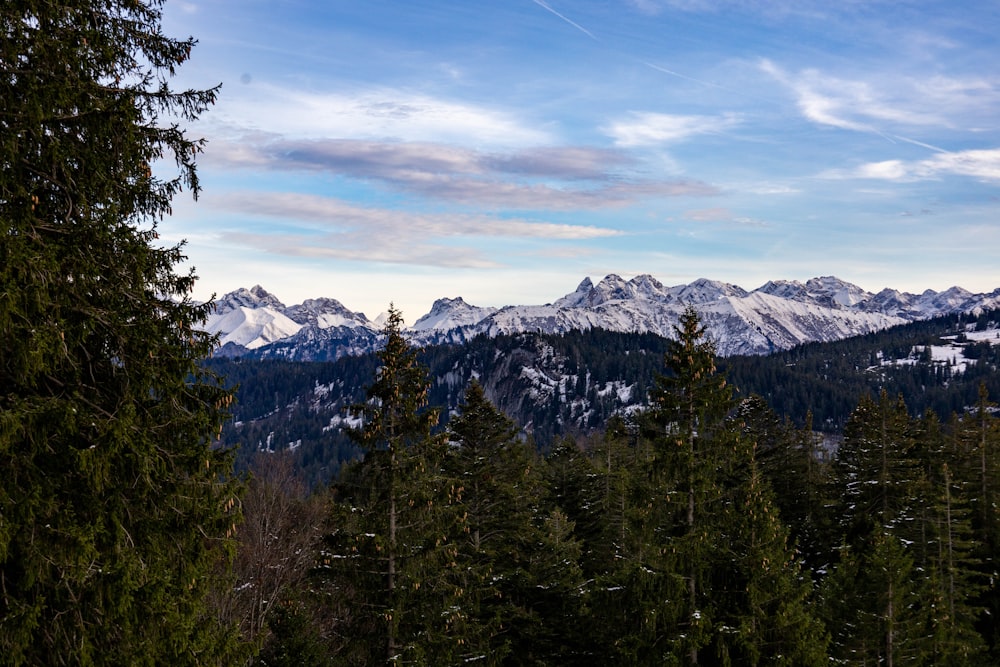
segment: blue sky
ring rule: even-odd
[[[651,274],[669,286],[705,277],[755,288],[769,280],[835,275],[874,292],[886,286],[913,292],[960,285],[976,292],[1000,288],[1000,4],[994,2],[750,0],[326,0],[166,0],[164,26],[168,34],[200,40],[173,83],[179,86],[223,85],[219,101],[189,131],[209,141],[199,163],[203,192],[197,203],[183,194],[159,230],[168,241],[188,240],[187,254],[200,277],[199,298],[259,283],[288,304],[326,295],[372,317],[394,302],[410,323],[429,310],[434,298],[461,296],[476,306],[547,303],[571,291],[586,276]]]

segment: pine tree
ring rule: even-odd
[[[790,529],[790,536],[809,563],[820,564],[826,562],[826,548],[821,543],[821,537],[828,528],[825,495],[828,483],[827,466],[820,458],[816,434],[812,430],[812,415],[807,415],[806,424],[800,430],[787,421],[782,421],[759,396],[751,396],[740,402],[738,415],[743,424],[743,437],[756,444],[756,456],[762,473],[770,484],[782,521]]]
[[[663,545],[673,561],[672,568],[683,580],[686,589],[685,608],[680,619],[681,632],[674,649],[686,653],[690,664],[698,664],[698,649],[709,642],[713,631],[713,605],[707,588],[716,547],[712,522],[726,512],[726,491],[733,462],[733,448],[738,435],[726,418],[734,407],[732,392],[723,374],[717,372],[714,346],[705,336],[706,331],[694,309],[689,307],[682,315],[665,355],[666,374],[658,376],[651,394],[651,426],[659,432],[652,438],[655,450],[654,473],[674,515],[660,530]]]
[[[735,514],[727,532],[729,543],[725,550],[730,566],[718,568],[713,595],[721,598],[718,615],[721,624],[736,631],[732,641],[726,632],[717,633],[714,644],[724,663],[743,665],[822,665],[828,662],[826,650],[829,639],[825,629],[811,609],[812,584],[789,543],[788,530],[779,517],[769,485],[761,472],[751,446],[746,479],[736,493]]]
[[[827,625],[832,631],[831,657],[847,664],[919,664],[921,628],[917,623],[916,607],[927,597],[923,579],[915,575],[912,557],[898,537],[879,527],[853,546],[844,546],[836,568],[824,583],[822,594]]]
[[[976,605],[985,587],[986,578],[980,570],[981,562],[974,554],[980,544],[973,539],[970,508],[959,484],[954,480],[948,463],[942,463],[931,482],[936,496],[930,506],[926,543],[934,550],[923,569],[926,573],[927,585],[919,608],[927,628],[920,657],[927,665],[979,666],[988,662],[985,643],[975,627],[981,611]]]
[[[902,397],[890,399],[884,390],[876,403],[870,396],[863,397],[852,414],[845,429],[845,437],[834,464],[834,472],[841,491],[839,511],[849,542],[855,539],[865,540],[869,534],[883,528],[891,528],[897,536],[913,539],[920,535],[919,516],[920,491],[923,483],[923,473],[916,455],[912,424]]]
[[[1000,422],[995,415],[997,405],[990,400],[985,384],[980,384],[976,405],[973,410],[952,421],[950,428],[952,440],[951,453],[955,460],[953,473],[957,485],[962,489],[961,497],[965,498],[971,512],[972,538],[978,544],[972,556],[979,562],[974,566],[982,575],[982,581],[989,585],[976,597],[975,603],[984,609],[978,623],[978,628],[990,648],[994,659],[1000,659],[1000,567],[1000,518],[998,514],[998,498],[1000,486]]]
[[[905,546],[923,540],[927,484],[916,454],[912,423],[902,399],[891,400],[884,390],[877,402],[866,395],[850,417],[834,468],[841,494],[839,512],[843,518],[844,544],[841,560],[827,590],[828,610],[846,604],[846,618],[828,612],[827,625],[838,628],[834,634],[834,654],[852,660],[882,660],[888,665],[915,660],[919,652],[920,638],[918,604],[928,585],[926,579],[915,575],[914,554]]]
[[[504,657],[520,644],[527,629],[536,624],[546,626],[550,620],[536,617],[522,590],[538,546],[538,531],[535,524],[543,491],[539,461],[519,439],[517,427],[487,399],[481,385],[474,381],[467,390],[460,414],[449,422],[450,451],[445,463],[448,472],[460,489],[457,507],[463,516],[466,534],[458,543],[458,555],[464,575],[467,604],[471,617],[463,645],[470,656],[484,655],[483,664],[501,664]]]
[[[207,615],[204,597],[236,521],[230,454],[213,447],[231,395],[197,365],[212,350],[211,338],[195,329],[212,307],[189,300],[195,276],[174,273],[183,249],[157,245],[156,222],[170,211],[170,200],[185,187],[198,194],[195,159],[203,144],[189,138],[179,124],[195,120],[215,98],[217,90],[175,92],[168,80],[189,56],[195,41],[165,37],[160,28],[160,0],[90,2],[26,0],[0,6],[0,336],[0,621],[0,662],[7,664],[208,664],[225,661],[230,634]],[[177,166],[176,176],[163,175],[170,160]]]
[[[344,664],[448,664],[462,652],[463,634],[469,612],[464,608],[462,580],[458,571],[456,538],[463,527],[456,509],[461,490],[443,473],[447,444],[441,434],[432,434],[439,412],[426,406],[429,383],[426,370],[401,334],[403,321],[400,312],[391,307],[384,329],[385,345],[377,354],[382,364],[368,392],[368,402],[355,407],[355,415],[364,421],[351,435],[364,449],[364,459],[347,470],[335,486],[331,520],[332,531],[325,537],[317,574],[325,583],[325,593],[338,616],[336,633],[343,638],[336,651]]]

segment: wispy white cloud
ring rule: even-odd
[[[308,236],[284,233],[270,233],[266,234],[243,231],[230,231],[220,235],[220,241],[228,245],[249,248],[272,255],[293,258],[352,261],[362,263],[378,263],[454,269],[499,269],[503,264],[486,255],[479,249],[471,246],[461,247],[439,245],[422,241],[404,243],[399,239],[387,239],[383,242],[371,245],[357,242],[353,239],[328,234]]]
[[[340,199],[299,193],[237,192],[214,198],[211,205],[251,216],[261,216],[290,220],[309,221],[321,228],[329,228],[344,232],[357,229],[366,234],[386,233],[402,237],[432,237],[436,238],[465,236],[564,239],[580,240],[615,236],[621,233],[609,228],[538,222],[528,220],[500,218],[483,215],[449,214],[431,214],[382,208],[359,206]]]
[[[434,214],[361,206],[338,199],[297,193],[235,192],[207,199],[208,206],[239,216],[282,221],[273,233],[262,233],[241,229],[221,232],[221,242],[253,247],[272,254],[318,258],[322,257],[419,265],[461,267],[496,267],[502,264],[475,247],[475,242],[486,238],[549,241],[583,241],[618,236],[622,232],[598,226],[560,224],[520,219],[499,218],[484,215]]]
[[[885,91],[876,89],[868,82],[847,80],[827,75],[813,69],[805,70],[796,74],[787,73],[772,62],[765,60],[760,65],[762,70],[789,88],[796,97],[799,110],[806,118],[818,124],[851,130],[869,132],[879,131],[877,122],[914,126],[942,125],[945,120],[933,113],[905,108],[906,100],[890,99]]]
[[[730,220],[734,217],[730,209],[722,207],[715,207],[713,208],[692,210],[686,211],[683,215],[686,219],[699,222],[714,222]]]
[[[618,168],[632,166],[633,160],[619,151],[578,147],[544,147],[504,153],[485,153],[443,144],[338,140],[289,140],[264,134],[216,145],[206,156],[217,164],[292,171],[305,170],[324,171],[353,178],[379,181],[389,187],[426,197],[468,205],[486,205],[494,208],[552,210],[585,210],[624,206],[643,198],[715,195],[717,189],[699,181],[667,180],[656,181],[628,179],[617,173]]]
[[[760,183],[754,183],[736,186],[730,189],[751,194],[764,195],[786,195],[799,193],[801,190],[788,184],[782,183],[762,182]]]
[[[695,135],[720,133],[728,130],[740,123],[740,115],[728,113],[717,116],[687,115],[676,115],[653,112],[631,112],[626,119],[616,121],[602,129],[621,147],[634,147],[663,144],[681,141]]]
[[[796,98],[797,107],[803,116],[814,123],[848,130],[880,133],[888,139],[912,143],[933,150],[942,150],[936,146],[896,134],[897,128],[976,129],[969,124],[994,116],[996,107],[1000,100],[1000,83],[981,77],[948,77],[940,75],[918,78],[898,75],[889,80],[884,77],[869,80],[847,79],[826,74],[816,69],[808,69],[792,74],[768,60],[761,60],[760,69],[788,88]]]
[[[731,209],[724,207],[714,207],[712,208],[690,210],[683,213],[682,217],[687,220],[695,222],[716,223],[730,223],[742,226],[755,227],[765,227],[769,225],[759,220],[749,217],[736,215]]]
[[[947,175],[964,176],[987,182],[1000,182],[1000,149],[983,149],[954,152],[937,153],[929,159],[914,161],[890,160],[863,164],[851,170],[832,170],[822,173],[823,177],[838,179],[858,178],[904,182],[936,179]]]
[[[387,142],[347,139],[321,139],[299,140],[272,135],[248,135],[237,140],[224,142],[207,155],[208,159],[236,166],[246,163],[253,166],[270,166],[277,169],[303,169],[328,171],[361,177],[405,181],[420,173],[433,174],[463,174],[467,176],[490,174],[507,174],[569,181],[580,180],[606,181],[615,168],[633,166],[634,160],[621,151],[594,148],[553,146],[501,152],[484,152],[458,146],[423,142]]]
[[[857,176],[861,178],[865,178],[891,180],[903,180],[908,178],[908,170],[902,161],[898,160],[889,160],[874,163],[870,163],[860,166],[857,171]]]
[[[222,97],[219,110],[214,118],[229,125],[233,134],[265,130],[269,133],[297,138],[347,137],[418,142],[434,142],[499,146],[544,145],[552,142],[552,137],[533,124],[524,121],[511,111],[389,88],[368,89],[351,92],[324,93],[255,83]]]
[[[939,154],[930,159],[918,163],[917,171],[926,170],[927,173],[938,174],[951,174],[967,176],[986,181],[1000,181],[1000,149],[987,149],[983,150],[972,150]]]

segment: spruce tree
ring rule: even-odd
[[[726,627],[735,629],[735,638],[731,640],[726,632],[717,634],[715,644],[724,662],[740,665],[822,665],[828,662],[826,651],[829,640],[826,630],[812,610],[812,583],[789,542],[788,529],[780,519],[771,490],[759,467],[752,446],[745,476],[735,495],[734,515],[726,532],[729,542],[723,553],[730,565],[718,568],[714,581],[716,589],[712,593],[721,600],[718,606],[720,622]]]
[[[980,384],[975,407],[969,412],[953,420],[950,426],[952,441],[951,452],[955,459],[954,478],[971,510],[972,537],[978,545],[972,555],[979,561],[975,566],[987,587],[976,596],[975,603],[984,609],[978,623],[978,628],[990,648],[994,660],[1000,660],[1000,519],[998,515],[998,496],[1000,492],[1000,420],[996,416],[997,405],[991,401],[985,384]]]
[[[824,582],[821,596],[827,624],[832,634],[831,657],[846,664],[919,664],[922,638],[917,609],[922,600],[927,599],[925,581],[915,573],[912,556],[899,538],[882,528],[878,528],[853,545],[844,547],[837,567]]]
[[[518,437],[518,428],[487,399],[481,385],[474,381],[466,392],[460,415],[451,418],[448,433],[451,445],[445,468],[460,488],[458,506],[463,515],[466,533],[457,543],[471,621],[463,643],[469,651],[485,655],[484,664],[500,664],[528,626],[538,622],[521,591],[537,541],[535,525],[542,489],[539,463]]]
[[[907,545],[923,541],[927,482],[916,455],[912,423],[901,397],[893,400],[883,390],[877,402],[869,396],[863,397],[849,419],[834,467],[840,491],[839,511],[842,517],[844,542],[840,562],[826,590],[828,626],[834,627],[834,655],[853,660],[880,660],[889,665],[914,660],[920,649],[920,622],[917,606],[928,585],[926,579],[915,575],[914,555]],[[846,618],[828,611],[846,604]]]
[[[170,38],[162,33],[160,0],[26,0],[0,5],[0,341],[0,664],[208,664],[225,661],[229,634],[207,615],[203,596],[237,518],[229,454],[213,447],[231,395],[197,365],[212,349],[212,340],[196,328],[212,307],[190,300],[194,275],[175,273],[183,249],[159,246],[156,226],[182,188],[198,194],[195,159],[202,146],[179,126],[196,119],[215,98],[217,90],[176,92],[168,79],[190,55],[195,40]]]
[[[330,522],[332,529],[324,538],[318,573],[335,616],[335,633],[342,638],[335,650],[343,664],[449,664],[463,653],[464,634],[469,615],[458,565],[457,538],[464,526],[456,507],[462,491],[443,472],[447,443],[442,435],[431,432],[438,421],[438,411],[427,407],[428,380],[426,370],[402,335],[402,314],[392,307],[384,328],[385,344],[378,354],[381,364],[368,391],[368,401],[353,410],[361,425],[350,434],[364,448],[364,459],[347,469],[335,486]]]
[[[693,308],[688,308],[682,315],[665,355],[666,373],[658,376],[650,396],[651,407],[646,428],[654,446],[653,477],[656,490],[651,516],[654,533],[661,552],[670,562],[666,567],[674,581],[681,580],[685,590],[677,619],[677,635],[669,642],[675,659],[685,654],[684,661],[697,665],[699,649],[710,642],[714,631],[714,601],[708,588],[719,535],[714,523],[727,514],[727,487],[731,486],[738,433],[727,417],[735,405],[725,376],[717,371],[714,345],[705,336],[706,330]]]
[[[897,536],[913,540],[920,534],[919,515],[924,478],[915,447],[912,424],[902,396],[892,400],[884,390],[877,401],[868,396],[862,398],[848,421],[843,442],[839,448],[833,468],[841,495],[839,511],[848,542],[865,541],[871,533],[890,527]]]

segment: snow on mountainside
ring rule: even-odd
[[[210,333],[220,335],[220,344],[232,343],[247,349],[255,349],[276,341],[287,338],[298,332],[301,326],[284,314],[285,307],[278,299],[258,285],[249,290],[242,289],[229,293],[216,302],[215,312],[207,319],[204,329]]]
[[[285,314],[292,320],[306,326],[314,326],[320,329],[326,329],[332,327],[353,327],[371,328],[373,325],[363,313],[356,313],[347,309],[337,299],[327,298],[318,299],[308,299],[301,304],[285,308]]]
[[[241,289],[227,294],[217,301],[215,312],[206,320],[205,329],[211,333],[218,333],[224,354],[238,356],[253,350],[261,357],[277,356],[293,359],[326,359],[348,354],[363,353],[370,348],[377,336],[378,326],[367,319],[364,314],[351,312],[334,298],[309,299],[300,304],[289,307],[258,285],[249,290]]]
[[[478,307],[467,304],[460,296],[454,299],[443,298],[435,301],[430,312],[416,321],[410,328],[414,331],[422,331],[429,330],[446,331],[475,325],[498,310],[492,307]]]
[[[930,290],[918,295],[884,289],[876,295],[835,277],[818,277],[803,283],[796,281],[771,281],[751,292],[732,284],[704,279],[669,288],[647,274],[629,280],[610,274],[596,285],[586,277],[573,292],[549,304],[510,306],[499,309],[469,305],[461,297],[437,299],[430,312],[417,320],[407,333],[417,345],[460,343],[482,333],[492,336],[530,331],[553,333],[599,328],[624,332],[650,332],[670,337],[681,313],[690,305],[699,313],[720,355],[764,354],[806,342],[835,340],[941,315],[1000,307],[1000,289],[988,294],[973,294],[957,286],[939,293]],[[313,299],[289,308],[258,286],[224,295],[205,328],[220,335],[220,342],[230,344],[222,353],[294,359],[328,359],[369,351],[377,345],[381,323],[351,311],[334,299]]]

